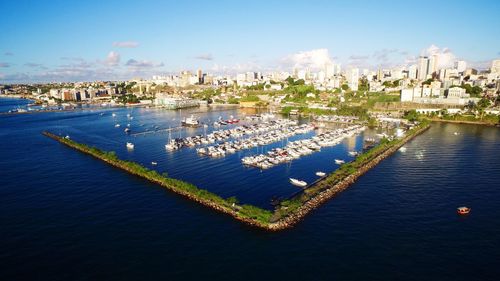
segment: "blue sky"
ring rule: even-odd
[[[443,65],[457,59],[464,59],[472,66],[485,69],[492,59],[500,57],[500,1],[268,1],[104,1],[13,1],[5,0],[0,2],[1,15],[0,20],[0,82],[31,81],[72,81],[104,79],[122,79],[201,68],[207,72],[224,73],[252,70],[266,71],[273,69],[290,71],[295,66],[316,66],[326,61],[341,63],[343,67],[353,66],[372,69],[411,64],[417,55],[428,53],[437,53],[443,56]]]

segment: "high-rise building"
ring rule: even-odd
[[[354,91],[356,91],[358,90],[359,78],[359,70],[358,68],[354,68],[347,72],[347,77],[349,88]]]
[[[438,68],[438,56],[435,54],[429,57],[428,63],[427,74],[433,74],[437,72]]]
[[[465,72],[465,71],[467,67],[467,65],[465,61],[461,60],[460,60],[455,63],[455,65],[457,70],[461,73]]]
[[[197,72],[198,83],[201,84],[203,84],[203,73],[201,69],[198,69]]]
[[[420,56],[418,60],[418,80],[425,80],[427,76],[428,71],[428,67],[429,61],[428,57],[422,56]]]
[[[409,72],[408,76],[410,76],[407,78],[411,79],[415,79],[413,80],[417,79],[417,65],[411,65],[409,68]]]
[[[496,59],[498,60],[493,60],[492,63],[491,69],[491,73],[499,73],[500,75],[500,59]]]
[[[325,72],[326,78],[330,78],[334,76],[335,72],[335,69],[333,64],[331,63],[325,63]]]

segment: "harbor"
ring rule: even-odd
[[[393,140],[394,144],[388,145],[386,139],[382,145],[385,149],[375,152],[375,158],[366,158],[365,154],[380,147],[376,132],[371,132],[366,136],[366,127],[353,124],[327,128],[319,128],[305,120],[293,120],[277,117],[263,121],[260,114],[250,118],[238,117],[238,110],[221,117],[203,115],[199,116],[199,120],[237,120],[259,118],[260,122],[250,124],[243,121],[228,123],[224,129],[211,125],[192,128],[180,126],[174,127],[188,136],[175,140],[183,145],[173,151],[162,149],[161,139],[165,140],[165,134],[135,136],[112,130],[114,136],[127,141],[117,147],[112,142],[95,145],[91,142],[87,144],[79,142],[86,137],[79,132],[46,132],[45,135],[78,150],[102,160],[111,165],[156,183],[192,200],[227,214],[248,224],[273,231],[287,228],[293,225],[312,209],[309,205],[331,193],[329,190],[331,177],[336,177],[335,190],[346,187],[366,171],[366,167],[371,167],[397,150],[397,146],[404,143],[420,132],[413,132],[406,138]],[[186,118],[170,118],[171,123],[154,125],[151,119],[160,120],[157,112],[150,112],[146,108],[115,112],[110,116],[101,116],[96,113],[98,119],[111,124],[125,124],[132,129],[143,124],[148,127],[172,126]],[[227,179],[219,175],[231,175],[232,170],[241,170],[241,173],[248,175],[232,182],[238,187],[241,183],[243,178],[247,178],[253,190],[249,191],[228,189]],[[274,189],[265,190],[259,187],[259,181],[281,174],[283,180],[279,185],[282,191],[278,192]],[[312,197],[301,203],[304,207],[297,209],[283,209],[286,203],[303,197],[305,193]],[[200,157],[200,150],[213,151],[216,147],[225,151],[225,157]],[[345,174],[347,168],[360,163],[359,172]],[[210,174],[210,169],[219,169],[222,164],[228,173]],[[145,154],[145,148],[151,146],[152,140],[156,143],[154,150],[159,152]],[[207,185],[200,182],[204,173],[211,178],[212,184]],[[167,177],[163,176],[166,167],[165,158],[179,169],[166,168]],[[338,150],[346,140],[349,145],[340,155]],[[272,197],[288,198],[272,204]],[[242,145],[245,141],[256,144],[252,147],[246,147]],[[188,162],[195,170],[183,168]],[[243,166],[253,166],[260,169],[248,169]],[[255,155],[255,148],[264,153]],[[204,168],[208,161],[217,161]],[[270,172],[255,172],[268,168]],[[226,181],[223,185],[216,184],[220,181]],[[241,165],[244,161],[251,165]],[[314,161],[316,168],[309,162]],[[197,145],[198,149],[189,149]],[[317,159],[329,159],[326,162]],[[187,111],[185,116],[192,116]],[[189,172],[182,174],[175,171]],[[282,175],[284,169],[289,171]],[[379,135],[390,136],[384,133]]]

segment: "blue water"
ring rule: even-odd
[[[73,139],[117,152],[120,157],[132,159],[147,165],[152,161],[158,162],[158,166],[150,166],[175,177],[183,179],[224,196],[237,196],[241,201],[269,208],[269,199],[273,196],[287,196],[298,190],[287,182],[290,175],[311,182],[317,169],[329,172],[335,169],[333,158],[348,158],[347,151],[360,148],[363,138],[375,132],[368,131],[335,147],[265,171],[243,167],[238,159],[257,150],[244,151],[221,159],[198,157],[192,148],[168,154],[163,147],[168,137],[166,132],[133,137],[123,133],[124,126],[130,122],[133,132],[175,126],[181,117],[180,112],[122,108],[0,116],[0,280],[135,280],[156,279],[181,280],[203,279],[244,280],[266,279],[315,280],[498,280],[500,256],[500,167],[498,163],[500,152],[500,132],[497,128],[449,124],[433,124],[430,130],[407,144],[405,153],[398,152],[370,171],[351,187],[312,213],[293,229],[275,233],[255,229],[177,196],[162,188],[108,166],[97,160],[67,148],[39,134],[44,130],[69,135]],[[198,114],[206,121],[229,115],[244,116],[242,111],[230,110]],[[473,207],[468,217],[457,217],[455,208],[462,205]],[[128,152],[124,146],[128,140],[136,145],[134,152]],[[200,132],[185,130],[183,136]],[[133,115],[134,120],[127,120],[126,113]],[[0,98],[0,109],[5,101]]]

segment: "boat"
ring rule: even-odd
[[[112,113],[112,117],[116,117],[116,114],[114,113]]]
[[[116,124],[115,126],[116,128],[120,127],[120,124]]]
[[[399,151],[403,153],[406,152],[407,148],[403,146],[399,148]]]
[[[351,156],[353,156],[353,157],[358,155],[359,153],[356,151],[350,151],[347,153]]]
[[[65,139],[70,139],[70,137],[71,136],[67,135],[66,134]]]
[[[193,115],[189,116],[191,117],[185,118],[181,121],[182,126],[191,127],[198,127],[199,125],[199,120]]]
[[[304,181],[298,180],[299,179],[290,178],[290,182],[294,185],[302,187],[304,187],[308,184]]]
[[[127,142],[126,145],[127,149],[134,149],[134,144],[133,143]]]
[[[335,158],[335,163],[339,165],[343,164],[346,162],[344,160],[336,159]]]
[[[459,135],[459,133],[458,132],[454,132],[454,135]]]
[[[315,173],[317,174],[316,175],[320,177],[322,177],[326,175],[326,173],[324,172],[319,171]]]
[[[157,162],[152,161],[151,164],[153,165],[157,165]]]
[[[463,206],[462,207],[458,207],[457,209],[457,213],[460,215],[466,215],[470,213],[471,210],[472,209],[467,207]]]
[[[129,133],[130,132],[130,128],[125,128],[124,131],[125,133]]]

